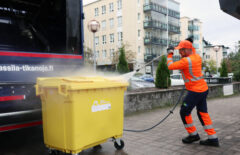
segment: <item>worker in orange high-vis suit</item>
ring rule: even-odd
[[[204,129],[208,136],[208,139],[199,141],[201,145],[219,146],[218,138],[214,129],[212,125],[212,122],[207,110],[207,103],[206,99],[208,94],[208,88],[207,84],[204,79],[202,72],[202,61],[200,56],[196,52],[191,42],[187,40],[182,40],[179,44],[175,49],[178,50],[182,58],[179,61],[173,62],[172,58],[173,56],[173,52],[168,53],[167,63],[169,70],[181,70],[182,76],[185,82],[185,86],[188,92],[186,96],[183,101],[180,112],[181,118],[186,129],[189,134],[188,136],[182,139],[182,143],[191,143],[200,140],[197,130],[193,123],[191,112],[196,105],[198,117],[202,124]]]

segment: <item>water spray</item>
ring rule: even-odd
[[[178,104],[180,103],[181,99],[184,94],[185,86],[183,86],[183,88],[179,97],[177,101],[173,107],[166,116],[157,123],[154,125],[148,128],[144,129],[137,130],[129,129],[123,129],[124,131],[131,132],[145,132],[151,130],[156,127],[160,125],[163,122],[172,114],[173,114],[173,112]],[[147,63],[143,66],[142,67],[135,70],[129,73],[122,75],[123,76],[126,78],[126,77],[130,77],[132,76],[141,69],[146,66],[165,55],[166,54],[162,54],[151,61]],[[174,52],[174,48],[173,47],[169,47],[167,50],[168,55],[169,54]]]
[[[157,60],[163,56],[165,56],[165,54],[161,54],[163,55],[158,56],[149,62],[144,64],[144,65],[139,68],[136,69],[128,73],[121,75],[120,77],[126,80],[127,81],[137,72],[138,72],[145,67],[153,62]]]

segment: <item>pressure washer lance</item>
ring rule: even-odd
[[[174,106],[165,117],[156,124],[148,128],[139,130],[126,129],[122,129],[125,131],[130,132],[145,132],[151,130],[159,125],[163,122],[172,114],[173,114],[173,112],[178,104],[180,103],[181,99],[184,94],[185,86],[183,86],[182,90],[178,99],[175,105]],[[140,68],[135,70],[135,72],[133,71],[135,73],[137,72],[142,68],[156,60],[165,55],[161,55],[157,57],[143,66],[143,67]],[[171,47],[167,49],[167,53],[172,53],[174,52],[174,48],[171,48]]]
[[[134,70],[134,71],[121,75],[121,78],[126,80],[127,82],[130,78],[131,77],[135,74],[135,73],[140,71],[141,69],[150,64],[156,60],[162,57],[163,56],[165,56],[165,54],[161,54],[163,55],[158,56],[152,60],[141,67]]]

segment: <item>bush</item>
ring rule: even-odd
[[[223,77],[228,77],[227,66],[225,61],[223,60],[222,64],[221,62],[220,76]]]
[[[155,86],[158,88],[169,88],[167,87],[171,86],[170,72],[169,71],[167,64],[167,60],[166,56],[163,56],[160,60],[160,62],[159,62],[156,74]]]
[[[240,81],[240,71],[236,71],[238,72],[234,72],[234,78],[233,76],[234,81]]]
[[[117,66],[117,71],[120,73],[125,73],[129,72],[128,64],[126,60],[125,54],[125,50],[124,46],[120,48],[119,51],[120,51],[119,62]]]

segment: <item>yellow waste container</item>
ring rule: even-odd
[[[124,101],[124,92],[129,83],[125,82],[111,80],[101,77],[54,77],[50,78],[38,78],[36,86],[36,94],[40,95],[42,103],[42,116],[43,122],[44,144],[51,150],[56,150],[68,153],[76,154],[83,150],[100,144],[105,142],[110,138],[112,138],[114,142],[114,146],[118,149],[122,149],[124,145],[123,141],[119,139],[123,135]]]

